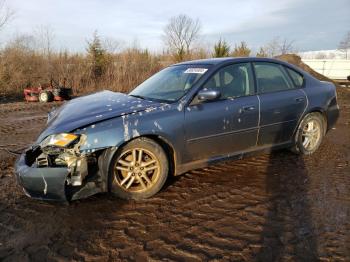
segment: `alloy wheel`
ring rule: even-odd
[[[159,176],[160,170],[160,165],[159,161],[155,155],[151,152],[143,148],[134,148],[126,151],[122,153],[116,162],[114,170],[114,177],[116,181],[124,190],[134,192],[139,192],[147,190],[153,186],[156,182]]]
[[[313,119],[311,119],[311,120],[307,122],[302,131],[302,144],[305,149],[309,151],[311,151],[317,147],[320,139],[321,137],[321,130],[320,123],[317,121]]]

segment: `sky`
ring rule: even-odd
[[[0,42],[4,43],[22,34],[31,35],[40,28],[49,28],[53,36],[53,44],[56,50],[66,49],[73,52],[81,52],[85,50],[87,41],[96,29],[100,36],[117,40],[127,45],[138,43],[140,47],[149,49],[153,51],[161,51],[164,47],[162,40],[163,30],[171,17],[181,14],[186,14],[192,18],[200,20],[202,27],[199,43],[204,46],[209,46],[222,37],[232,45],[241,41],[246,41],[251,48],[256,49],[277,37],[294,41],[294,46],[300,51],[336,49],[343,36],[350,30],[350,0],[215,0],[203,0],[199,1],[189,0],[175,0],[171,1],[151,0],[146,1],[138,0],[7,0],[6,4],[15,11],[15,15],[8,25],[0,33]]]

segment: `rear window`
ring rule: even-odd
[[[255,62],[254,65],[255,72],[259,90],[260,93],[266,93],[287,90],[294,88],[282,66],[278,64],[271,63],[267,62]]]
[[[304,77],[299,73],[294,70],[291,69],[286,67],[286,69],[291,78],[293,82],[296,87],[302,87],[304,82]]]

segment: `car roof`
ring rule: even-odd
[[[286,63],[280,60],[271,58],[251,57],[227,57],[223,58],[218,58],[202,59],[189,61],[181,62],[174,65],[216,65],[225,64],[231,62],[252,62],[256,61],[265,62],[276,62],[282,64],[286,64]]]

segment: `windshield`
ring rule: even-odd
[[[147,99],[151,99],[164,101],[171,102],[176,101],[182,97],[191,88],[208,69],[208,66],[204,66],[202,65],[195,67],[188,65],[180,65],[178,66],[172,66],[165,69],[157,73],[148,79],[133,90],[129,95],[135,96]]]

